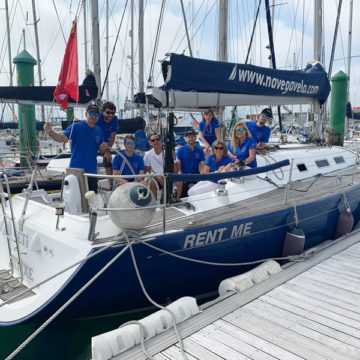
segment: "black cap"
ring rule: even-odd
[[[192,129],[188,130],[185,134],[185,137],[189,135],[196,135],[196,133],[194,129]]]
[[[86,112],[89,112],[100,113],[100,109],[98,105],[94,104],[89,104],[86,110]]]
[[[264,108],[261,112],[261,114],[264,114],[266,118],[271,118],[272,120],[273,116],[272,111],[270,108]]]

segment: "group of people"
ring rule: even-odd
[[[103,163],[107,175],[141,175],[149,172],[160,175],[164,173],[164,157],[162,139],[160,135],[156,133],[151,134],[148,138],[151,148],[143,157],[135,152],[136,143],[133,135],[126,135],[124,139],[124,149],[112,159],[110,151],[118,131],[118,119],[115,114],[116,108],[112,102],[105,102],[101,109],[95,104],[91,104],[87,107],[85,115],[86,120],[72,124],[61,134],[55,132],[48,121],[44,126],[44,130],[50,137],[56,141],[65,143],[71,140],[71,153],[70,168],[83,168],[86,173],[97,174],[97,159],[98,150],[103,156]],[[185,135],[186,144],[176,151],[176,159],[174,165],[174,172],[184,174],[193,174],[229,171],[233,168],[256,167],[256,149],[263,149],[270,138],[270,128],[265,125],[268,120],[272,119],[272,112],[270,108],[264,108],[256,121],[238,122],[233,128],[230,141],[226,144],[221,138],[219,122],[211,109],[204,111],[202,120],[199,125],[199,145],[197,141],[197,136],[194,130],[188,131]],[[189,195],[193,195],[210,191],[217,187],[216,181],[202,181],[195,184],[188,182],[175,182],[176,192],[176,199]],[[149,185],[155,196],[164,185],[164,176],[156,176]],[[88,178],[90,190],[98,191],[96,178]],[[116,180],[120,184],[135,181],[135,177],[127,177]],[[136,180],[148,186],[146,179],[141,177]]]

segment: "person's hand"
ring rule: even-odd
[[[46,122],[43,127],[43,128],[45,132],[45,133],[49,134],[52,130],[52,126],[50,122]]]
[[[104,154],[104,158],[109,162],[113,161],[112,160],[112,157],[110,151],[106,150]]]

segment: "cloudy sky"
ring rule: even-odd
[[[85,66],[84,26],[82,0],[35,0],[39,31],[40,53],[42,64],[42,76],[46,85],[55,85],[58,77],[67,39],[71,28],[71,21],[78,15],[79,83],[84,78]],[[275,54],[278,68],[286,69],[303,68],[313,57],[313,0],[277,0],[275,8],[274,31]],[[110,13],[109,28],[109,52],[112,53],[117,32],[120,26],[120,33],[109,74],[109,98],[122,108],[125,98],[130,96],[130,0],[109,0]],[[218,0],[183,0],[194,56],[209,59],[216,59],[218,10]],[[254,20],[258,0],[229,0],[229,32],[228,61],[244,63]],[[180,0],[167,0],[155,60],[163,59],[166,53],[173,52],[189,54],[181,10]],[[32,0],[8,0],[10,15],[12,56],[23,50],[22,32],[25,28],[26,49],[36,58],[32,5]],[[145,14],[145,81],[149,77],[151,60],[153,56],[155,40],[162,0],[144,0]],[[353,106],[360,106],[360,94],[358,85],[360,81],[360,50],[359,25],[356,14],[360,14],[360,1],[354,1],[354,13],[350,86],[350,95]],[[268,51],[265,47],[268,42],[264,1],[262,1],[260,16],[250,56],[251,64],[269,67]],[[341,18],[333,68],[333,74],[340,70],[345,71],[348,44],[349,0],[344,0],[341,12]],[[328,69],[335,24],[337,7],[339,0],[326,0],[324,6],[324,66]],[[0,0],[1,15],[0,28],[0,83],[3,87],[9,84],[8,56],[5,15],[5,0]],[[99,0],[101,68],[103,81],[107,70],[105,60],[106,47],[105,18],[105,0]],[[135,93],[138,88],[138,48],[137,33],[138,1],[134,0]],[[89,68],[92,68],[92,57],[90,11],[90,1],[86,0]],[[156,60],[154,74],[154,85],[161,85],[160,66]],[[38,83],[37,67],[35,67],[35,83]]]

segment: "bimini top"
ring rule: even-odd
[[[183,55],[171,54],[170,60],[162,62],[162,70],[165,83],[164,88],[170,90],[189,92],[191,91],[230,94],[241,94],[267,96],[279,98],[288,97],[297,98],[299,97],[317,99],[321,104],[325,102],[330,92],[330,85],[327,74],[319,62],[309,65],[303,70],[292,71],[286,70],[277,70],[245,64],[240,64],[207,60],[194,58]],[[286,100],[284,99],[278,104],[285,103],[291,103],[290,99]]]

